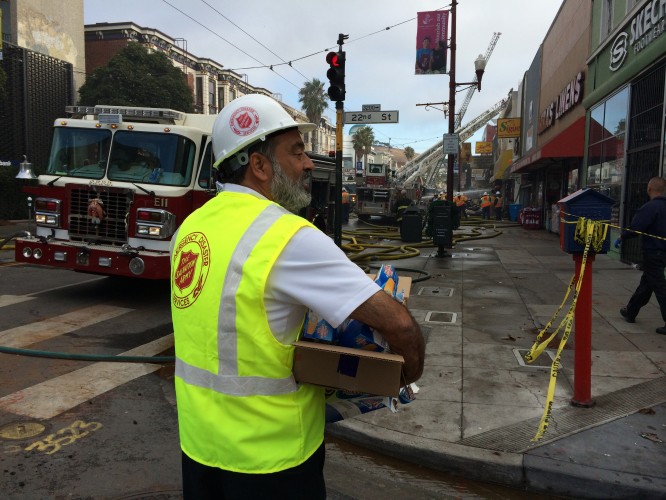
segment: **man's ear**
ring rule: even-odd
[[[255,152],[250,155],[248,168],[252,171],[253,175],[260,181],[267,181],[270,175],[268,169],[271,168],[271,164],[265,156],[259,153]]]

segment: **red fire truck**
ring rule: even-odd
[[[72,106],[66,108],[70,118],[56,119],[50,156],[46,173],[38,177],[37,185],[23,187],[33,199],[35,234],[15,239],[15,261],[56,267],[97,274],[168,280],[170,271],[169,245],[172,235],[187,216],[217,193],[211,177],[212,154],[211,135],[215,115],[189,114],[167,109],[109,106],[82,107]]]

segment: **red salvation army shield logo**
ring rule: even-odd
[[[229,123],[231,130],[237,135],[242,136],[246,136],[254,132],[258,128],[260,120],[258,114],[255,109],[247,106],[243,106],[238,109],[231,115]]]
[[[174,306],[181,309],[188,307],[194,303],[201,294],[204,288],[210,267],[210,245],[205,235],[199,231],[187,235],[180,240],[174,251],[172,278],[172,302]]]

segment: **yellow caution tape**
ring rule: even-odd
[[[561,364],[561,353],[568,340],[572,330],[576,305],[582,284],[588,253],[594,242],[598,246],[595,251],[600,250],[605,238],[605,232],[601,227],[605,222],[586,219],[581,217],[578,221],[576,231],[584,242],[584,250],[578,278],[572,277],[564,299],[560,306],[546,326],[542,329],[530,351],[523,357],[529,364],[538,357],[555,337],[560,330],[564,326],[563,334],[559,344],[555,358],[551,366],[549,384],[544,411],[536,433],[532,441],[537,441],[543,437],[551,420],[557,378]],[[572,288],[575,290],[569,310],[555,331],[545,341],[541,342],[542,338],[556,319],[567,300]]]

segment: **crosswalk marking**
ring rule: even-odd
[[[34,297],[23,295],[0,295],[0,308],[17,304],[27,301],[36,299]]]
[[[99,362],[94,364],[16,392],[0,398],[0,409],[14,414],[39,419],[47,419],[52,418],[86,401],[139,377],[154,372],[162,367],[158,364],[106,362]],[[154,341],[122,353],[128,356],[154,356],[174,346],[173,333]]]
[[[0,332],[0,344],[7,347],[20,348],[39,342],[117,317],[132,311],[133,309],[124,308],[107,305],[96,305],[18,327]]]

